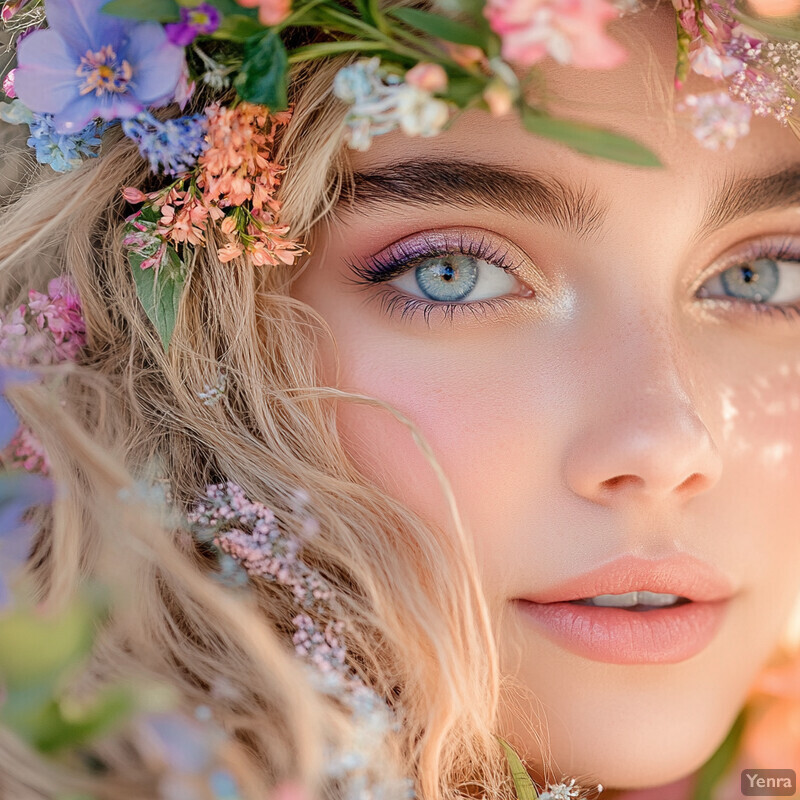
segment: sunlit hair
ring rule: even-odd
[[[141,307],[122,245],[124,217],[130,211],[120,193],[123,186],[158,186],[133,144],[111,130],[100,157],[63,176],[25,162],[17,170],[8,152],[0,230],[0,291],[4,305],[16,303],[63,271],[74,277],[87,322],[88,344],[80,364],[48,368],[60,387],[61,404],[41,386],[14,386],[10,399],[46,447],[60,491],[52,508],[39,510],[40,531],[29,565],[40,598],[57,609],[91,576],[115,590],[118,608],[103,631],[87,681],[97,684],[130,676],[154,677],[174,687],[188,709],[204,704],[234,737],[241,762],[248,764],[254,797],[289,777],[320,789],[323,761],[320,731],[346,731],[349,722],[336,704],[313,691],[297,666],[291,643],[291,620],[298,609],[281,589],[261,581],[247,597],[232,593],[211,576],[214,564],[187,534],[141,502],[124,499],[139,479],[167,478],[177,507],[185,512],[210,483],[228,479],[274,510],[281,526],[299,534],[299,521],[292,511],[296,489],[305,489],[321,529],[303,553],[332,583],[351,628],[347,641],[350,663],[374,689],[396,706],[402,723],[374,766],[377,774],[409,775],[425,800],[487,795],[495,799],[514,796],[504,759],[494,736],[502,689],[489,609],[481,591],[477,563],[444,476],[412,422],[381,402],[320,386],[319,341],[331,334],[318,314],[288,294],[298,267],[256,268],[242,259],[221,265],[213,245],[202,251],[185,292],[168,355]],[[287,167],[281,192],[285,219],[312,250],[314,227],[326,223],[349,178],[340,138],[344,109],[331,100],[329,87],[339,63],[329,61],[305,68],[293,83],[294,116],[280,143],[276,159]],[[342,402],[373,403],[406,424],[441,479],[443,500],[452,511],[454,536],[431,527],[363,475],[348,460],[336,429],[336,405]],[[7,734],[0,733],[0,797],[28,800],[86,787],[100,798],[153,798],[156,777],[143,769],[135,748],[123,739],[105,739],[96,753],[111,769],[90,786],[39,759]],[[198,395],[223,369],[227,374],[226,401],[206,405]],[[222,681],[229,689],[221,698],[212,689]]]

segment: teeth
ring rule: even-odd
[[[652,592],[646,591],[635,591],[622,594],[603,594],[573,602],[604,607],[617,607],[628,608],[640,605],[659,607],[669,606],[679,600],[679,596],[674,594]]]

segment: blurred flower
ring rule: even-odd
[[[199,35],[208,35],[217,30],[221,21],[221,14],[214,6],[207,3],[202,3],[199,5],[191,8],[183,6],[179,9],[181,18],[179,22],[166,24],[165,29],[169,39],[173,44],[183,47],[187,46]]]
[[[758,676],[751,689],[749,716],[742,735],[741,752],[748,765],[764,769],[800,769],[800,654],[796,654],[777,666],[768,667]]]
[[[279,24],[289,15],[291,7],[291,0],[235,0],[239,5],[248,8],[259,7],[259,19],[262,24],[267,26],[271,26]]]
[[[695,136],[702,145],[710,149],[718,149],[722,144],[730,150],[737,140],[748,133],[751,115],[751,109],[747,105],[737,102],[725,90],[698,95],[688,94],[681,103],[675,107],[679,110],[689,110],[693,116],[693,131]]]
[[[363,59],[341,69],[335,77],[333,89],[336,96],[352,106],[345,119],[349,144],[352,148],[363,151],[369,148],[373,137],[400,128],[408,135],[427,137],[437,135],[449,119],[449,108],[446,102],[433,97],[430,91],[408,83],[397,76],[386,72],[381,66],[379,57]]]
[[[34,529],[24,518],[25,512],[32,506],[50,502],[52,498],[53,487],[49,480],[42,476],[24,473],[0,473],[0,610],[6,609],[10,601],[8,585],[14,572],[27,558]],[[7,386],[13,383],[34,380],[37,376],[27,371],[0,366],[0,447],[7,447],[19,428],[19,421],[13,409],[4,396]]]
[[[77,292],[68,276],[59,276],[49,281],[47,294],[29,290],[29,301],[0,314],[0,364],[21,368],[41,364],[45,365],[75,360],[86,342],[85,325]],[[9,465],[48,475],[50,467],[46,452],[39,441],[27,427],[21,426],[9,441],[0,447],[0,451],[8,451],[4,460]]]
[[[440,92],[446,90],[448,81],[446,72],[442,66],[434,63],[421,62],[407,71],[405,77],[406,83],[428,92]]]
[[[619,11],[605,0],[488,0],[484,12],[493,30],[502,38],[502,58],[527,67],[550,55],[559,63],[588,68],[615,68],[626,59],[626,51],[605,33],[605,26],[608,21],[619,16]]]
[[[108,120],[131,118],[143,110],[144,106],[163,104],[172,98],[181,76],[184,62],[184,50],[169,41],[163,27],[157,23],[131,21],[103,14],[101,8],[108,0],[48,0],[46,8],[49,29],[35,31],[19,42],[17,51],[18,63],[15,84],[18,97],[34,112],[54,114],[54,127],[59,134],[81,130],[96,116]]]
[[[190,171],[196,163],[198,157],[206,148],[207,119],[202,115],[194,115],[160,121],[147,112],[143,112],[133,118],[123,121],[122,128],[126,136],[136,142],[142,156],[149,161],[152,171],[157,173],[161,169],[165,174],[173,176]]]
[[[8,22],[30,2],[30,0],[7,0],[3,4],[2,11],[0,11],[0,19],[4,23]]]
[[[689,56],[692,69],[695,73],[708,77],[719,79],[729,76],[743,69],[746,65],[740,59],[721,53],[706,43],[701,47],[692,51]]]

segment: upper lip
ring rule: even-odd
[[[695,601],[711,602],[728,598],[734,594],[734,587],[729,579],[711,564],[686,553],[682,553],[655,560],[627,555],[587,572],[520,599],[540,604],[576,600],[603,594],[621,594],[638,590],[673,594]]]

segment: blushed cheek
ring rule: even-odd
[[[435,365],[420,352],[401,362],[387,357],[382,368],[373,361],[342,351],[342,385],[388,401],[413,420],[429,444],[452,487],[462,521],[475,542],[479,562],[495,580],[506,571],[497,567],[514,559],[514,544],[521,528],[532,525],[551,495],[556,466],[558,425],[553,417],[557,412],[532,392],[528,380],[515,379],[513,364],[506,369],[497,357],[489,366],[474,352],[473,358]],[[364,474],[441,530],[452,533],[452,523],[446,499],[435,473],[416,444],[407,428],[384,411],[350,403],[339,403],[338,420],[344,446]]]

